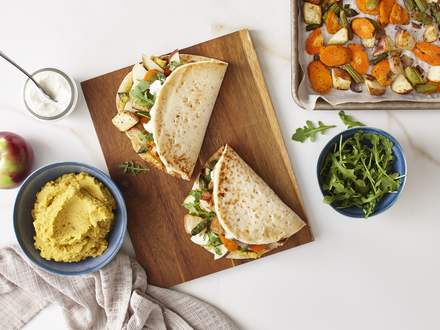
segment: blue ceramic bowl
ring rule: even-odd
[[[49,272],[60,275],[81,275],[96,271],[108,264],[117,253],[123,242],[127,225],[127,214],[124,200],[120,191],[113,181],[103,172],[90,166],[73,162],[65,162],[47,165],[41,168],[32,173],[23,183],[19,190],[15,203],[13,217],[15,234],[19,244],[25,255],[36,265]],[[36,195],[46,183],[68,173],[78,173],[85,172],[94,177],[106,186],[115,198],[116,204],[115,216],[112,228],[108,237],[108,247],[101,256],[92,258],[88,258],[79,262],[68,263],[51,261],[41,258],[39,252],[34,246],[34,238],[35,232],[31,212],[36,199]]]
[[[358,127],[346,130],[338,134],[331,139],[323,149],[318,159],[317,168],[317,172],[318,182],[322,193],[325,195],[323,188],[323,181],[320,173],[326,157],[329,152],[337,142],[338,143],[342,134],[342,139],[344,140],[354,135],[356,132],[361,131],[368,133],[372,133],[384,136],[390,140],[393,144],[393,148],[392,149],[394,157],[394,162],[392,167],[393,171],[398,173],[403,176],[400,180],[400,185],[398,191],[395,193],[386,194],[377,204],[374,212],[369,216],[371,217],[381,213],[388,209],[395,203],[403,189],[406,181],[407,167],[406,160],[402,148],[396,139],[385,131],[379,129],[368,127]],[[364,218],[364,215],[361,209],[357,208],[339,208],[332,204],[330,205],[339,213],[349,217],[358,218]]]

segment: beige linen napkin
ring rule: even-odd
[[[171,290],[159,288],[148,284],[146,273],[138,263],[124,254],[119,253],[112,262],[99,271],[88,275],[69,277],[53,275],[34,267],[23,255],[18,247],[12,246],[0,249],[0,329],[20,329],[34,316],[49,304],[54,303],[62,306],[68,326],[72,329],[152,329],[156,330],[169,329],[237,329],[233,322],[219,310],[193,297]]]

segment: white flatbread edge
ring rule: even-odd
[[[181,59],[187,62],[174,70],[167,78],[157,96],[156,101],[150,112],[154,140],[159,157],[163,164],[167,173],[189,181],[200,151],[212,111],[218,95],[228,64],[219,60],[202,56],[186,54],[180,54]],[[167,99],[182,97],[176,102],[185,103],[183,110],[190,108],[190,96],[183,94],[188,91],[188,86],[178,86],[186,76],[193,78],[192,82],[197,82],[198,77],[202,82],[200,90],[206,89],[206,93],[202,93],[202,100],[196,98],[195,102],[202,110],[200,115],[187,112],[185,116],[176,116],[177,107],[167,105]],[[132,70],[123,79],[119,86],[115,101],[118,112],[123,111],[119,93],[129,93],[133,83]],[[177,126],[166,122],[162,125],[161,120],[168,120],[174,117],[173,124],[176,120],[192,125],[192,129],[175,130]],[[173,95],[173,90],[176,86],[178,89],[177,96]],[[173,137],[173,131],[179,134]],[[174,153],[179,152],[179,157]]]
[[[182,65],[172,72],[162,87],[157,97],[155,104],[150,112],[154,139],[159,156],[169,174],[176,175],[186,180],[190,179],[200,151],[214,106],[226,71],[228,64],[219,60],[209,59]]]
[[[213,171],[213,179],[214,187],[213,191],[214,205],[217,217],[223,228],[236,239],[246,244],[267,244],[274,243],[291,236],[303,228],[306,224],[292,209],[287,206],[263,180],[230,146],[226,145]]]

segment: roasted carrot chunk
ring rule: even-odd
[[[318,61],[312,61],[308,66],[308,75],[311,86],[315,91],[321,94],[324,94],[330,91],[332,87],[332,79],[328,69],[322,62]]]
[[[309,35],[306,41],[306,50],[308,54],[313,55],[319,54],[320,50],[320,49],[324,44],[324,40],[321,29],[317,28]]]
[[[417,58],[431,65],[436,66],[440,66],[440,47],[436,45],[426,42],[418,42],[413,50],[413,51]]]
[[[350,63],[355,70],[360,74],[362,75],[367,73],[369,68],[368,54],[367,53],[362,45],[356,44],[351,44],[347,46],[351,50],[352,54],[352,59]]]
[[[341,29],[342,26],[341,25],[339,22],[338,16],[331,10],[329,10],[325,21],[326,28],[328,33],[333,34],[334,34]]]
[[[387,86],[391,85],[393,76],[388,59],[384,59],[378,63],[372,68],[372,72],[371,73],[382,86]]]
[[[399,4],[395,3],[392,8],[389,19],[389,23],[399,25],[405,25],[409,23],[409,15],[407,10],[401,6]]]
[[[394,1],[396,0],[381,0],[379,7],[379,15],[378,19],[380,24],[384,26],[388,24],[389,22],[390,16],[392,9],[396,2]]]
[[[266,252],[268,249],[268,245],[264,244],[262,245],[249,245],[249,248],[250,250],[259,254]]]
[[[320,60],[326,65],[331,67],[343,65],[351,62],[351,53],[350,49],[340,45],[330,45],[321,48],[320,53]]]
[[[373,9],[368,9],[367,5],[367,1],[369,0],[356,0],[356,4],[359,10],[364,13],[366,14],[373,15],[378,15],[379,13],[379,6]]]
[[[151,80],[157,73],[157,70],[153,69],[151,69],[147,71],[144,77],[144,80],[147,81]]]
[[[373,24],[369,19],[365,18],[355,18],[352,22],[352,29],[354,33],[362,39],[370,39],[374,37],[375,33],[375,28]]]
[[[238,250],[239,247],[237,243],[232,240],[227,239],[224,235],[221,235],[219,236],[221,241],[228,251],[234,251]]]

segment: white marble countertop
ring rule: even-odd
[[[250,28],[300,187],[315,238],[315,242],[254,262],[180,285],[176,289],[192,294],[221,308],[245,329],[406,329],[440,329],[438,310],[440,303],[440,223],[439,219],[440,203],[440,140],[439,135],[440,111],[372,111],[356,113],[357,118],[370,125],[387,130],[399,140],[406,152],[409,174],[406,187],[397,204],[384,214],[363,222],[342,217],[323,204],[315,176],[315,167],[319,152],[329,138],[344,127],[340,126],[314,143],[293,143],[290,139],[291,133],[308,119],[339,124],[336,112],[305,112],[295,105],[290,93],[290,1],[214,0],[161,1],[156,5],[150,1],[87,1],[41,1],[9,2],[3,8],[0,23],[1,49],[31,71],[44,67],[57,67],[71,74],[78,82],[131,64],[144,52],[159,53],[186,46],[245,27]],[[58,161],[75,160],[106,169],[104,159],[84,99],[80,98],[78,109],[63,121],[48,124],[37,121],[25,114],[22,98],[23,75],[1,60],[0,129],[19,133],[33,144],[36,157],[35,167]],[[17,190],[0,191],[0,243],[5,244],[15,242],[12,224],[12,209]],[[27,329],[66,328],[59,308],[50,307],[39,315],[29,325]],[[133,252],[127,239],[124,250]]]

